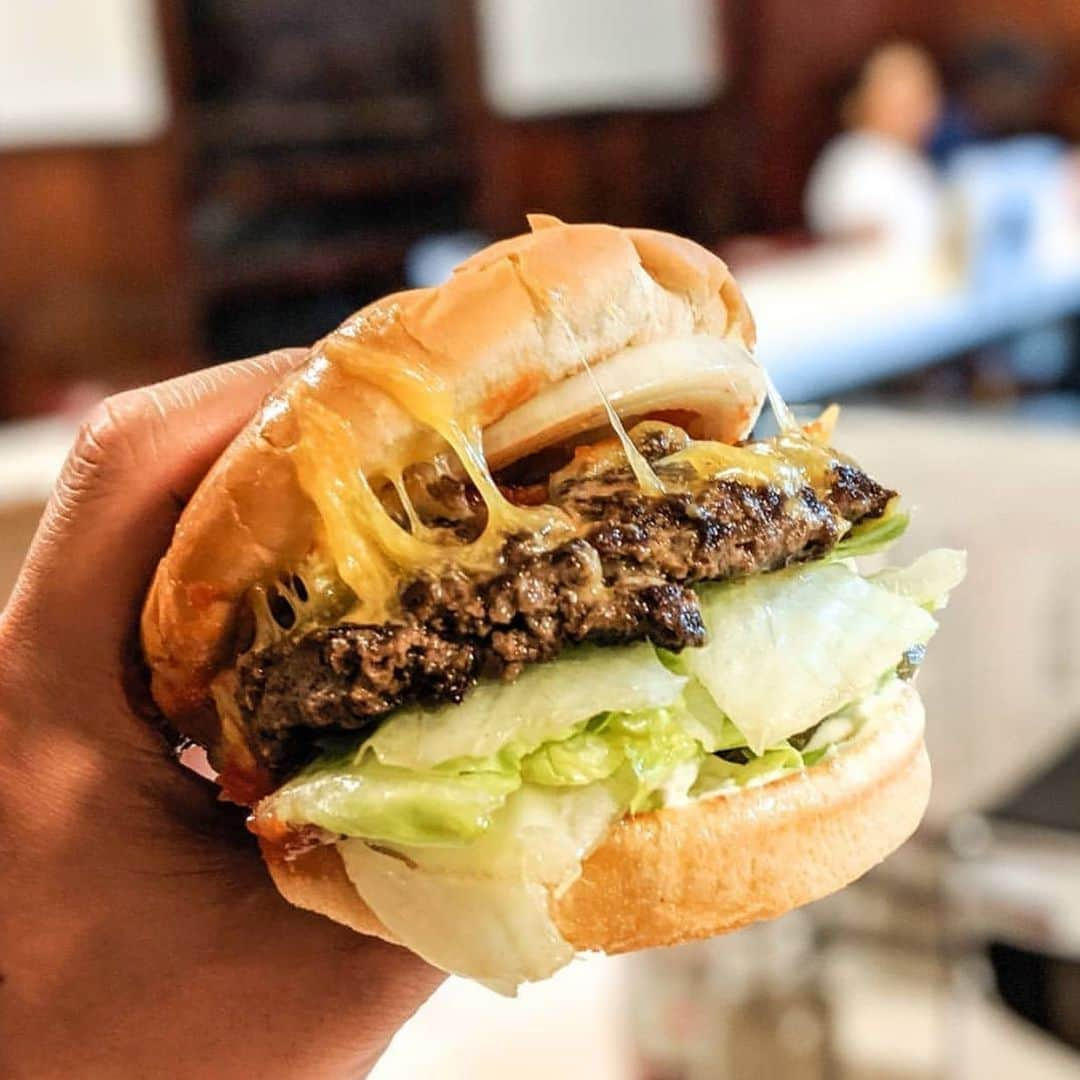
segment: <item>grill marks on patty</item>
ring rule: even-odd
[[[837,464],[820,496],[807,486],[794,497],[771,487],[752,487],[728,480],[705,483],[692,494],[646,496],[626,468],[597,466],[590,475],[552,480],[551,499],[582,525],[578,537],[550,551],[537,554],[522,536],[506,540],[498,573],[479,578],[454,569],[415,578],[402,590],[400,622],[377,626],[347,624],[311,630],[248,655],[239,664],[239,699],[255,749],[266,765],[278,769],[303,761],[319,731],[362,729],[402,704],[458,702],[479,677],[514,678],[525,664],[552,659],[565,644],[580,642],[620,643],[646,639],[672,650],[703,644],[706,632],[692,584],[744,576],[817,557],[833,546],[849,525],[881,514],[892,495],[854,466]],[[658,445],[649,457],[660,457],[671,448]]]

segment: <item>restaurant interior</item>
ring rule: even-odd
[[[3,603],[82,416],[106,394],[228,360],[315,341],[365,303],[398,288],[439,284],[471,251],[523,229],[528,212],[670,230],[693,238],[729,261],[758,323],[758,355],[800,417],[840,403],[837,443],[910,500],[914,519],[899,556],[941,545],[968,550],[969,576],[952,601],[921,679],[935,787],[923,826],[907,845],[851,888],[779,919],[713,940],[622,957],[587,956],[511,1001],[452,977],[400,1032],[373,1075],[380,1079],[586,1076],[610,1080],[935,1080],[1080,1076],[1080,410],[1080,4],[1070,0],[398,0],[56,0],[0,4],[0,596]]]

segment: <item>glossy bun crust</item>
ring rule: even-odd
[[[682,806],[621,819],[583,865],[582,875],[561,898],[552,900],[552,915],[563,936],[578,949],[616,953],[712,936],[779,915],[838,890],[866,872],[906,840],[919,824],[930,794],[930,768],[923,740],[924,708],[915,690],[909,686],[884,706],[871,731],[819,765],[758,787]],[[263,853],[280,893],[296,906],[321,913],[360,932],[396,940],[354,891],[335,847],[321,847],[288,862],[271,846],[264,844]]]

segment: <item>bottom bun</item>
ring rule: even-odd
[[[717,935],[772,917],[827,895],[855,880],[904,842],[918,826],[930,794],[930,766],[923,741],[924,711],[915,689],[904,684],[875,717],[872,729],[821,763],[760,786],[619,820],[584,863],[581,876],[552,906],[553,919],[566,940],[577,949],[616,953]],[[298,907],[321,913],[362,933],[397,941],[359,896],[347,877],[336,847],[326,845],[286,861],[276,849],[264,843],[263,854],[280,894]]]

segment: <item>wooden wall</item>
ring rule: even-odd
[[[1069,43],[1074,47],[1080,45],[1080,5],[1074,0],[955,0],[955,15],[957,24],[962,30],[983,32],[989,30],[1014,31],[1051,44]]]
[[[1003,27],[1048,41],[1076,60],[1080,55],[1080,0],[827,0],[717,0],[723,22],[729,84],[708,108],[674,113],[634,113],[515,122],[492,116],[480,95],[471,0],[445,0],[446,103],[456,163],[460,152],[471,207],[464,224],[498,236],[520,229],[527,210],[544,210],[574,220],[608,220],[671,228],[713,244],[729,233],[792,228],[800,223],[802,189],[812,161],[835,125],[832,109],[840,80],[876,43],[893,36],[912,37],[946,56],[967,36]],[[177,118],[167,137],[148,147],[39,150],[0,155],[0,417],[49,407],[71,377],[105,378],[115,384],[145,380],[198,363],[204,303],[189,252],[192,160],[184,138],[186,49],[180,14],[184,0],[162,0]],[[1080,68],[1061,98],[1062,125],[1080,135]]]
[[[473,215],[478,226],[498,236],[521,229],[526,211],[545,211],[572,221],[598,220],[666,227],[705,237],[728,231],[742,218],[750,194],[739,185],[745,173],[731,164],[739,159],[742,135],[739,120],[744,67],[739,44],[753,0],[725,2],[724,61],[729,80],[719,100],[707,107],[676,112],[657,111],[519,120],[500,119],[486,107],[481,93],[474,14],[470,0],[454,0],[448,31],[450,88],[462,134],[472,150]]]
[[[464,124],[475,145],[475,211],[479,222],[501,234],[520,226],[522,209],[543,209],[576,220],[591,218],[641,222],[684,230],[706,241],[732,230],[791,227],[800,221],[802,185],[814,157],[834,128],[834,92],[844,76],[879,41],[900,36],[936,44],[946,38],[951,19],[934,0],[829,0],[826,18],[822,5],[799,0],[717,0],[724,31],[728,85],[714,106],[691,112],[513,122],[491,116],[480,101],[467,2],[457,3],[456,53],[457,92]]]
[[[480,224],[500,234],[519,227],[524,209],[545,209],[577,220],[597,217],[680,228],[707,241],[729,230],[788,229],[801,223],[804,181],[820,148],[837,129],[836,107],[840,87],[875,44],[902,37],[924,44],[944,62],[973,36],[1001,30],[1046,43],[1061,52],[1064,62],[1061,99],[1054,109],[1058,127],[1080,139],[1080,0],[827,0],[716,0],[723,23],[730,80],[721,99],[710,108],[691,113],[507,122],[487,114],[478,95],[467,0],[458,0],[456,17],[458,96],[465,127],[475,145],[475,214]]]
[[[953,33],[958,40],[977,34],[1002,33],[1019,35],[1044,46],[1055,54],[1059,63],[1056,92],[1052,105],[1052,126],[1075,143],[1080,143],[1080,0],[956,0]]]
[[[9,414],[34,411],[54,405],[70,380],[103,380],[122,385],[182,369],[195,359],[179,170],[173,146],[167,140],[147,147],[43,150],[0,155],[0,227],[3,233],[3,286],[0,290],[0,351],[7,358],[1,408]]]
[[[0,153],[0,418],[42,411],[61,403],[73,382],[87,380],[110,389],[161,377],[192,366],[198,359],[186,238],[188,229],[183,166],[182,48],[175,0],[161,0],[168,69],[176,106],[168,133],[151,144],[135,146],[56,147]]]

